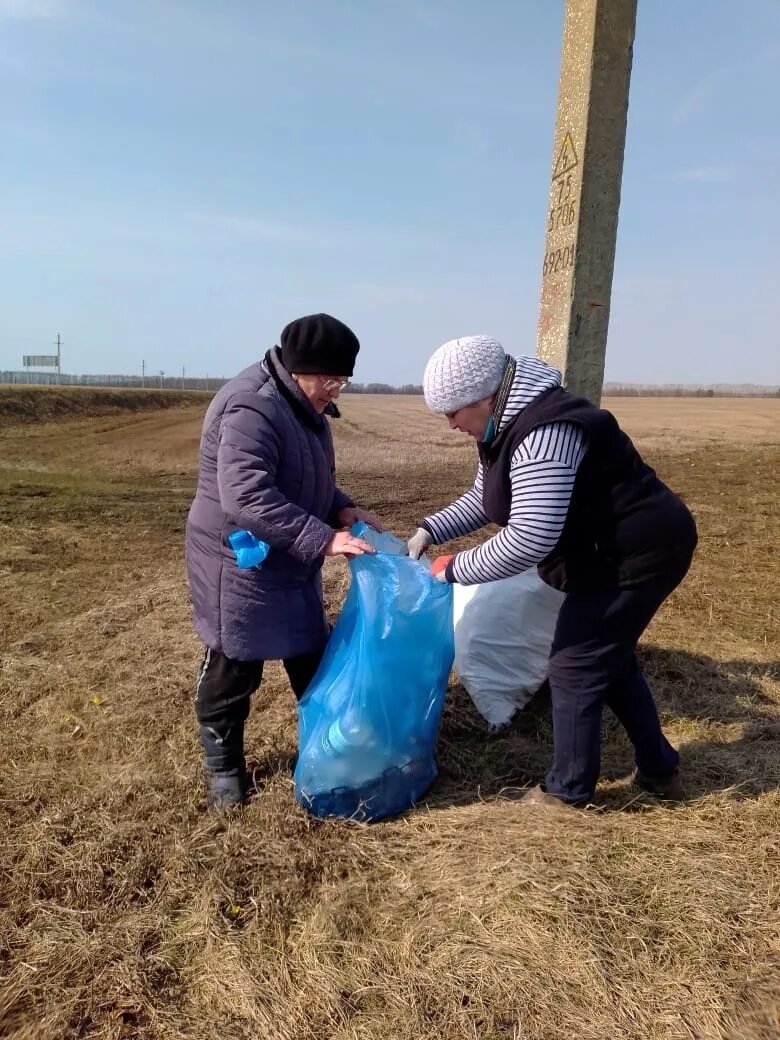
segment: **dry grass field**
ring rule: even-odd
[[[267,1040],[765,1040],[780,1037],[780,689],[777,670],[778,534],[777,462],[780,402],[773,400],[607,400],[657,469],[688,500],[700,524],[701,544],[692,572],[646,633],[642,654],[668,733],[682,750],[691,801],[672,810],[639,796],[627,784],[630,750],[612,718],[605,719],[604,760],[597,809],[553,815],[514,802],[506,790],[538,781],[549,761],[552,731],[542,696],[505,735],[490,740],[464,692],[453,685],[445,710],[439,752],[441,774],[426,803],[399,820],[371,826],[315,822],[293,803],[290,767],[297,741],[294,703],[279,666],[272,666],[249,721],[248,748],[256,792],[244,812],[227,819],[206,813],[190,698],[200,650],[192,633],[182,561],[183,526],[195,479],[202,403],[142,411],[59,406],[44,423],[0,394],[0,762],[0,1036],[13,1040]],[[336,435],[341,483],[399,534],[466,486],[474,470],[473,447],[412,399],[345,397]],[[325,572],[329,609],[336,614],[347,582],[346,565],[333,561]]]

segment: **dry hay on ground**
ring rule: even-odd
[[[425,804],[401,819],[371,827],[315,822],[293,803],[289,767],[295,751],[295,710],[280,668],[273,666],[250,720],[247,744],[257,792],[243,815],[225,820],[205,814],[190,702],[199,649],[191,632],[181,557],[182,526],[193,484],[200,409],[0,430],[0,549],[4,599],[0,632],[0,716],[6,744],[0,793],[0,1035],[18,1040],[63,1038],[346,1040],[510,1040],[765,1040],[780,1035],[780,795],[780,693],[776,665],[777,543],[776,443],[762,433],[740,444],[746,416],[731,416],[717,440],[708,401],[688,402],[669,436],[669,413],[652,400],[626,403],[627,424],[664,476],[685,494],[700,520],[701,545],[692,573],[652,625],[641,653],[668,731],[684,753],[692,801],[673,811],[637,797],[624,780],[631,753],[613,721],[605,720],[604,773],[597,811],[553,818],[500,796],[501,789],[537,780],[550,756],[550,723],[542,700],[502,738],[489,741],[463,690],[452,689],[441,732],[440,778]],[[341,482],[401,532],[469,481],[473,450],[424,413],[419,401],[346,398],[338,436]],[[347,579],[344,565],[327,564],[328,607],[336,611]],[[760,416],[777,417],[777,402],[756,402]]]

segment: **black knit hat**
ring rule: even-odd
[[[322,313],[298,318],[284,328],[280,339],[282,364],[289,373],[309,373],[352,377],[356,357],[360,347],[358,339],[346,325],[330,315]]]

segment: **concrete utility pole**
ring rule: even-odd
[[[559,92],[537,342],[537,356],[562,371],[566,388],[597,403],[602,391],[619,207],[637,0],[566,0]]]

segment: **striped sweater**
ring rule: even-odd
[[[552,551],[561,536],[570,502],[578,467],[585,453],[585,438],[579,426],[569,423],[552,423],[535,429],[519,444],[512,457],[510,469],[511,509],[507,527],[477,547],[457,554],[452,565],[452,575],[461,585],[479,584],[508,577],[536,566]],[[480,462],[473,486],[457,500],[434,515],[425,518],[422,524],[437,544],[471,533],[489,523],[482,505],[483,471]],[[558,371],[534,358],[519,356],[513,383],[502,414],[496,417],[498,433],[536,397],[562,383]]]

